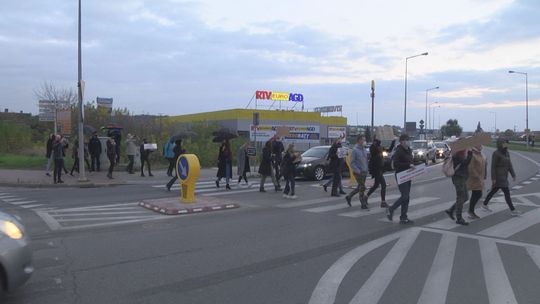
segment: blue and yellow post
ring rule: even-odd
[[[193,154],[183,154],[178,158],[176,168],[178,176],[180,181],[181,187],[181,201],[184,203],[195,203],[195,190],[197,181],[200,174],[200,164],[199,160],[197,156]]]

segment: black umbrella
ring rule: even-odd
[[[89,125],[84,125],[83,131],[84,129],[84,134],[89,135],[90,135],[97,131],[96,130],[93,126]]]
[[[215,137],[213,141],[216,142],[220,142],[226,140],[234,139],[234,138],[238,137],[237,133],[230,130],[231,129],[225,128],[223,128],[219,130],[212,133],[213,136]]]
[[[195,132],[189,131],[181,131],[183,132],[179,132],[172,136],[171,135],[170,141],[173,142],[187,138],[193,137],[197,135]]]

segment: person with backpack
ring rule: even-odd
[[[259,192],[266,192],[264,188],[265,182],[267,177],[270,176],[274,185],[276,192],[280,191],[278,184],[275,177],[272,165],[272,144],[271,140],[266,142],[264,147],[262,151],[262,159],[259,168],[258,172],[261,176]]]
[[[462,216],[462,211],[464,203],[469,199],[468,194],[466,183],[469,177],[469,165],[473,156],[472,151],[461,150],[456,153],[452,155],[452,162],[454,170],[454,174],[452,176],[452,182],[455,188],[456,192],[456,202],[448,209],[444,211],[451,219],[456,221],[457,224],[464,225],[468,225],[468,222],[465,221]]]
[[[409,136],[405,134],[402,134],[399,139],[399,145],[394,149],[393,158],[393,165],[395,169],[396,179],[397,181],[397,174],[404,171],[414,168],[412,149],[408,146]],[[400,224],[413,224],[414,222],[408,218],[407,212],[410,200],[410,193],[412,181],[408,181],[398,185],[401,196],[395,203],[386,209],[386,216],[391,222],[393,219],[393,213],[399,206],[401,209]]]
[[[175,142],[171,139],[164,146],[163,151],[163,155],[167,160],[169,164],[167,171],[167,176],[172,177],[173,175],[172,173],[176,164],[176,159],[174,151],[175,146]]]
[[[181,139],[174,141],[174,149],[173,147],[174,155],[174,161],[175,167],[178,162],[178,160],[181,156],[182,155],[186,153],[186,150],[183,148]],[[173,184],[177,181],[178,177],[178,173],[176,169],[174,170],[175,174],[170,181],[166,184],[167,191],[170,191]]]
[[[379,186],[381,187],[381,201],[380,208],[387,208],[388,206],[385,200],[386,190],[386,182],[384,176],[384,164],[383,149],[381,145],[381,141],[377,139],[374,139],[373,143],[370,147],[370,157],[368,165],[369,172],[374,179],[374,184],[369,190],[366,196],[366,204],[368,198],[376,191]]]
[[[487,161],[485,157],[482,152],[482,146],[480,145],[473,148],[472,151],[472,157],[471,162],[469,165],[469,177],[467,180],[467,187],[471,192],[471,197],[469,203],[469,209],[468,214],[469,219],[478,219],[479,217],[475,212],[475,206],[482,196],[484,187],[484,181],[487,177]]]
[[[489,209],[488,204],[492,197],[500,190],[502,190],[504,194],[506,202],[511,212],[511,216],[517,216],[522,213],[514,207],[510,194],[508,178],[509,173],[515,182],[516,176],[510,157],[508,150],[507,140],[503,139],[498,139],[497,144],[497,150],[493,152],[491,162],[491,169],[492,189],[487,195],[481,207],[487,212],[491,212],[491,209]]]

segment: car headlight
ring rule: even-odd
[[[305,163],[307,164],[303,164],[303,166],[304,168],[312,166],[312,164],[310,163]]]
[[[383,153],[383,157],[387,157],[388,156],[388,152],[387,151],[383,151],[382,155]]]
[[[425,153],[422,151],[418,151],[418,153],[417,154],[421,156]]]
[[[21,230],[17,225],[10,221],[3,221],[1,222],[0,223],[0,231],[2,232],[9,237],[16,240],[20,239],[24,236]]]

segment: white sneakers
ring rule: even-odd
[[[487,205],[481,204],[481,209],[482,207],[483,211],[488,212],[492,212],[492,211]]]
[[[522,212],[516,209],[515,208],[512,212],[511,210],[511,215],[514,216],[518,216],[522,214]]]
[[[290,199],[297,199],[297,196],[295,195],[291,195],[283,194],[283,198]]]

